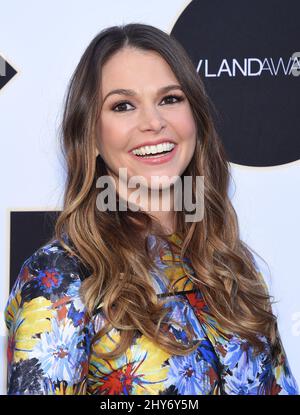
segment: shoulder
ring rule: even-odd
[[[82,281],[88,276],[89,272],[83,265],[75,255],[71,255],[61,244],[58,239],[53,239],[52,241],[40,247],[34,252],[23,262],[18,278],[19,285],[31,281],[39,282],[42,288],[44,288],[45,292],[49,292],[53,289],[57,289],[64,281],[64,283],[78,279]],[[64,239],[69,245],[69,240],[64,238]]]
[[[66,394],[75,394],[84,389],[88,366],[88,358],[90,351],[90,340],[94,334],[93,323],[81,298],[80,291],[82,272],[78,260],[62,247],[56,239],[41,247],[25,260],[18,275],[9,297],[4,313],[5,321],[8,331],[8,394],[58,394],[62,392],[62,384]]]
[[[39,248],[23,262],[9,296],[6,307],[6,316],[9,320],[9,313],[15,314],[17,310],[29,304],[39,306],[43,303],[50,305],[60,311],[64,307],[71,306],[71,303],[76,304],[77,309],[83,311],[84,307],[81,301],[79,291],[82,282],[87,276],[87,271],[77,257],[72,255],[55,239]]]

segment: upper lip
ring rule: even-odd
[[[140,144],[131,149],[130,152],[141,147],[147,146],[156,145],[166,142],[170,142],[176,144],[176,142],[172,139],[167,138],[163,138],[155,141],[148,141]]]

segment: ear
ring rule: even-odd
[[[100,154],[97,148],[95,150],[95,157],[96,157]]]

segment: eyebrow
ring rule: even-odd
[[[120,95],[131,96],[135,96],[136,94],[136,92],[135,91],[131,89],[127,89],[119,88],[120,89],[115,89],[109,92],[105,97],[102,102],[102,105],[109,96],[115,94]],[[176,84],[171,84],[173,85],[169,85],[159,88],[157,92],[159,94],[168,92],[169,90],[178,89],[182,90],[182,88],[180,85]]]

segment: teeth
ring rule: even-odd
[[[167,142],[156,145],[148,146],[141,147],[137,149],[133,150],[133,154],[138,155],[154,154],[161,153],[164,151],[168,151],[172,150],[175,146],[175,144],[173,143]]]

